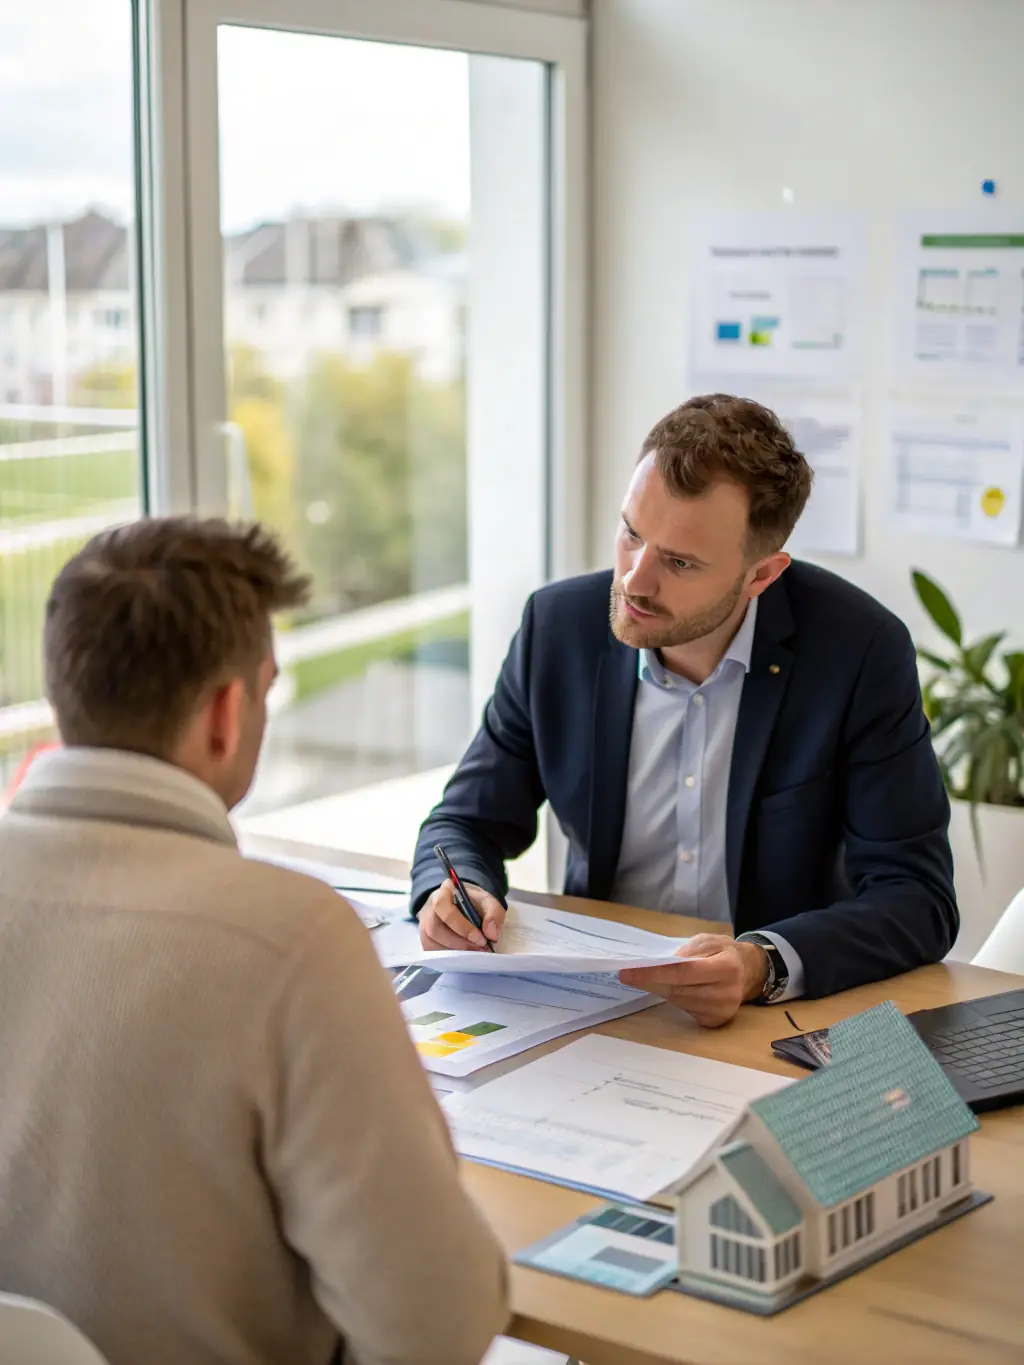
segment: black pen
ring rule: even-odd
[[[453,866],[441,845],[435,844],[433,851],[453,886],[453,897],[458,908],[464,917],[483,934],[483,921],[465,890]],[[485,945],[489,951],[494,952],[493,945],[484,933]]]

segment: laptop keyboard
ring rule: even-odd
[[[1017,1007],[991,1015],[976,1024],[960,1025],[929,1030],[927,1041],[932,1054],[940,1064],[951,1066],[985,1090],[1009,1088],[1019,1083],[1024,1087],[1024,1008]]]

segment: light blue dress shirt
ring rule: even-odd
[[[726,871],[726,821],[730,768],[742,688],[750,663],[757,613],[755,598],[717,668],[701,686],[666,669],[654,650],[638,653],[640,684],[635,698],[623,835],[612,900],[723,923],[731,920]],[[779,934],[765,933],[783,955],[790,976],[783,1000],[803,994],[803,964],[796,950]]]

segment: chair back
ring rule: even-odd
[[[1014,897],[973,959],[975,965],[1012,973],[1024,974],[1024,889]]]
[[[9,1294],[0,1294],[0,1365],[107,1365],[106,1361],[79,1329],[53,1309],[35,1300]]]

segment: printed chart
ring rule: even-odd
[[[762,376],[780,379],[834,379],[851,376],[856,368],[862,328],[860,303],[864,253],[861,226],[856,220],[825,215],[765,213],[706,218],[695,223],[692,244],[692,313],[694,329],[690,370],[693,376]]]
[[[940,412],[907,406],[895,408],[892,425],[888,477],[890,523],[903,534],[919,534],[1013,546],[1018,544],[1021,521],[1024,450],[1020,418],[970,412]]]
[[[1000,219],[991,215],[956,215],[912,215],[904,224],[903,259],[897,345],[900,368],[905,374],[955,376],[1001,382],[1024,374],[1024,224],[1019,215]]]
[[[428,1072],[462,1078],[488,1065],[562,1035],[655,1005],[659,998],[621,984],[614,975],[599,974],[540,976],[443,974],[427,993],[402,1004],[408,1030]]]
[[[451,1012],[435,1010],[407,1021],[415,1039],[418,1030],[431,1030],[430,1036],[417,1041],[416,1046],[422,1056],[433,1058],[449,1057],[479,1043],[481,1039],[505,1030],[508,1025],[485,1020],[456,1027],[450,1022],[457,1017]],[[445,1026],[444,1032],[433,1032],[440,1024]]]

